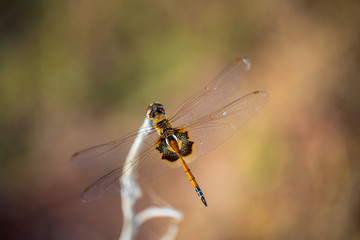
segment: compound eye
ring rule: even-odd
[[[150,105],[147,109],[146,114],[148,117],[148,118],[152,119],[154,116],[154,112],[153,105]]]
[[[160,106],[159,108],[158,106],[158,111],[161,113],[165,113],[165,111],[164,107]]]

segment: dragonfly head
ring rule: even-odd
[[[146,111],[147,117],[151,120],[152,120],[165,117],[165,109],[162,104],[157,103],[154,103],[150,104]]]

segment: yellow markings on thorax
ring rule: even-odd
[[[156,128],[160,135],[161,135],[161,133],[164,128],[171,127],[171,126],[168,121],[164,115],[157,115],[152,119],[153,121],[153,126]],[[163,120],[164,122],[161,124],[160,124]]]

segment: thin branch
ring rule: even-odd
[[[132,171],[125,171],[120,179],[119,179],[122,191],[121,192],[121,196],[123,215],[123,226],[119,240],[130,240],[134,239],[139,228],[144,222],[153,218],[162,217],[169,217],[173,219],[173,220],[168,229],[168,230],[161,239],[164,240],[169,240],[174,239],[178,231],[178,227],[177,223],[182,220],[183,216],[181,212],[175,209],[167,207],[149,207],[135,215],[134,206],[136,202],[142,195],[142,191],[138,184],[133,177],[135,175],[130,173]],[[142,139],[150,132],[142,131],[138,133],[138,134],[132,146],[126,159],[126,163],[129,163],[135,159],[142,144]],[[141,128],[142,129],[150,126],[150,120],[146,117]]]

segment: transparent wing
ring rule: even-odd
[[[70,159],[70,164],[75,167],[91,167],[108,166],[106,167],[114,166],[123,167],[125,159],[134,140],[138,134],[143,134],[143,143],[141,149],[139,149],[139,154],[153,144],[158,136],[155,127],[148,127],[142,128],[137,131],[133,132],[108,143],[88,148],[78,152],[73,155]]]
[[[188,162],[190,162],[213,150],[232,136],[237,130],[248,122],[262,107],[268,99],[268,93],[260,91],[255,91],[236,100],[215,112],[184,126],[185,129],[189,131],[190,140],[194,142],[193,147],[193,153],[184,159]]]
[[[189,131],[190,140],[194,142],[193,149],[193,153],[185,159],[188,163],[211,151],[231,137],[236,131],[253,117],[261,108],[266,102],[269,95],[265,92],[257,91],[242,97],[213,113],[184,126],[185,129]],[[181,166],[179,161],[171,163],[166,160],[162,160],[161,155],[156,149],[155,139],[152,144],[146,146],[146,147],[130,165],[119,167],[102,177],[85,189],[81,197],[82,201],[89,202],[116,194],[125,190],[120,187],[119,178],[126,177],[135,177],[138,183],[142,184],[147,182],[166,173],[173,168]]]
[[[236,130],[246,123],[265,103],[268,97],[267,93],[263,92],[254,92],[243,97],[231,103],[220,109],[239,86],[246,74],[250,68],[250,62],[245,58],[236,60],[227,66],[208,86],[201,90],[178,108],[169,118],[174,127],[182,126],[189,131],[190,140],[195,142],[192,154],[184,159],[189,162],[209,152],[232,136]],[[141,129],[109,143],[89,148],[76,153],[71,157],[70,162],[73,166],[80,167],[102,166],[117,165],[117,168],[95,182],[86,189],[82,195],[82,200],[87,202],[112,195],[121,191],[119,181],[125,174],[131,177],[135,177],[139,183],[145,183],[169,171],[169,169],[181,166],[178,161],[171,163],[166,160],[161,160],[161,155],[156,149],[155,143],[158,136],[154,127]],[[143,143],[138,152],[138,156],[135,160],[125,164],[126,156],[134,140],[139,133],[144,133]]]
[[[84,202],[89,202],[94,201],[98,199],[111,196],[127,190],[128,189],[121,189],[120,184],[121,178],[126,177],[135,178],[140,185],[147,182],[166,173],[173,168],[181,166],[179,162],[171,163],[165,160],[161,160],[161,155],[155,148],[155,144],[152,146],[150,146],[144,151],[133,161],[131,165],[119,167],[102,177],[85,189],[81,196],[81,200]]]
[[[239,87],[250,68],[250,61],[245,58],[238,58],[224,68],[216,78],[208,85],[202,89],[175,110],[175,112],[168,117],[173,126],[182,126],[207,115],[215,111],[224,105],[230,97]]]

